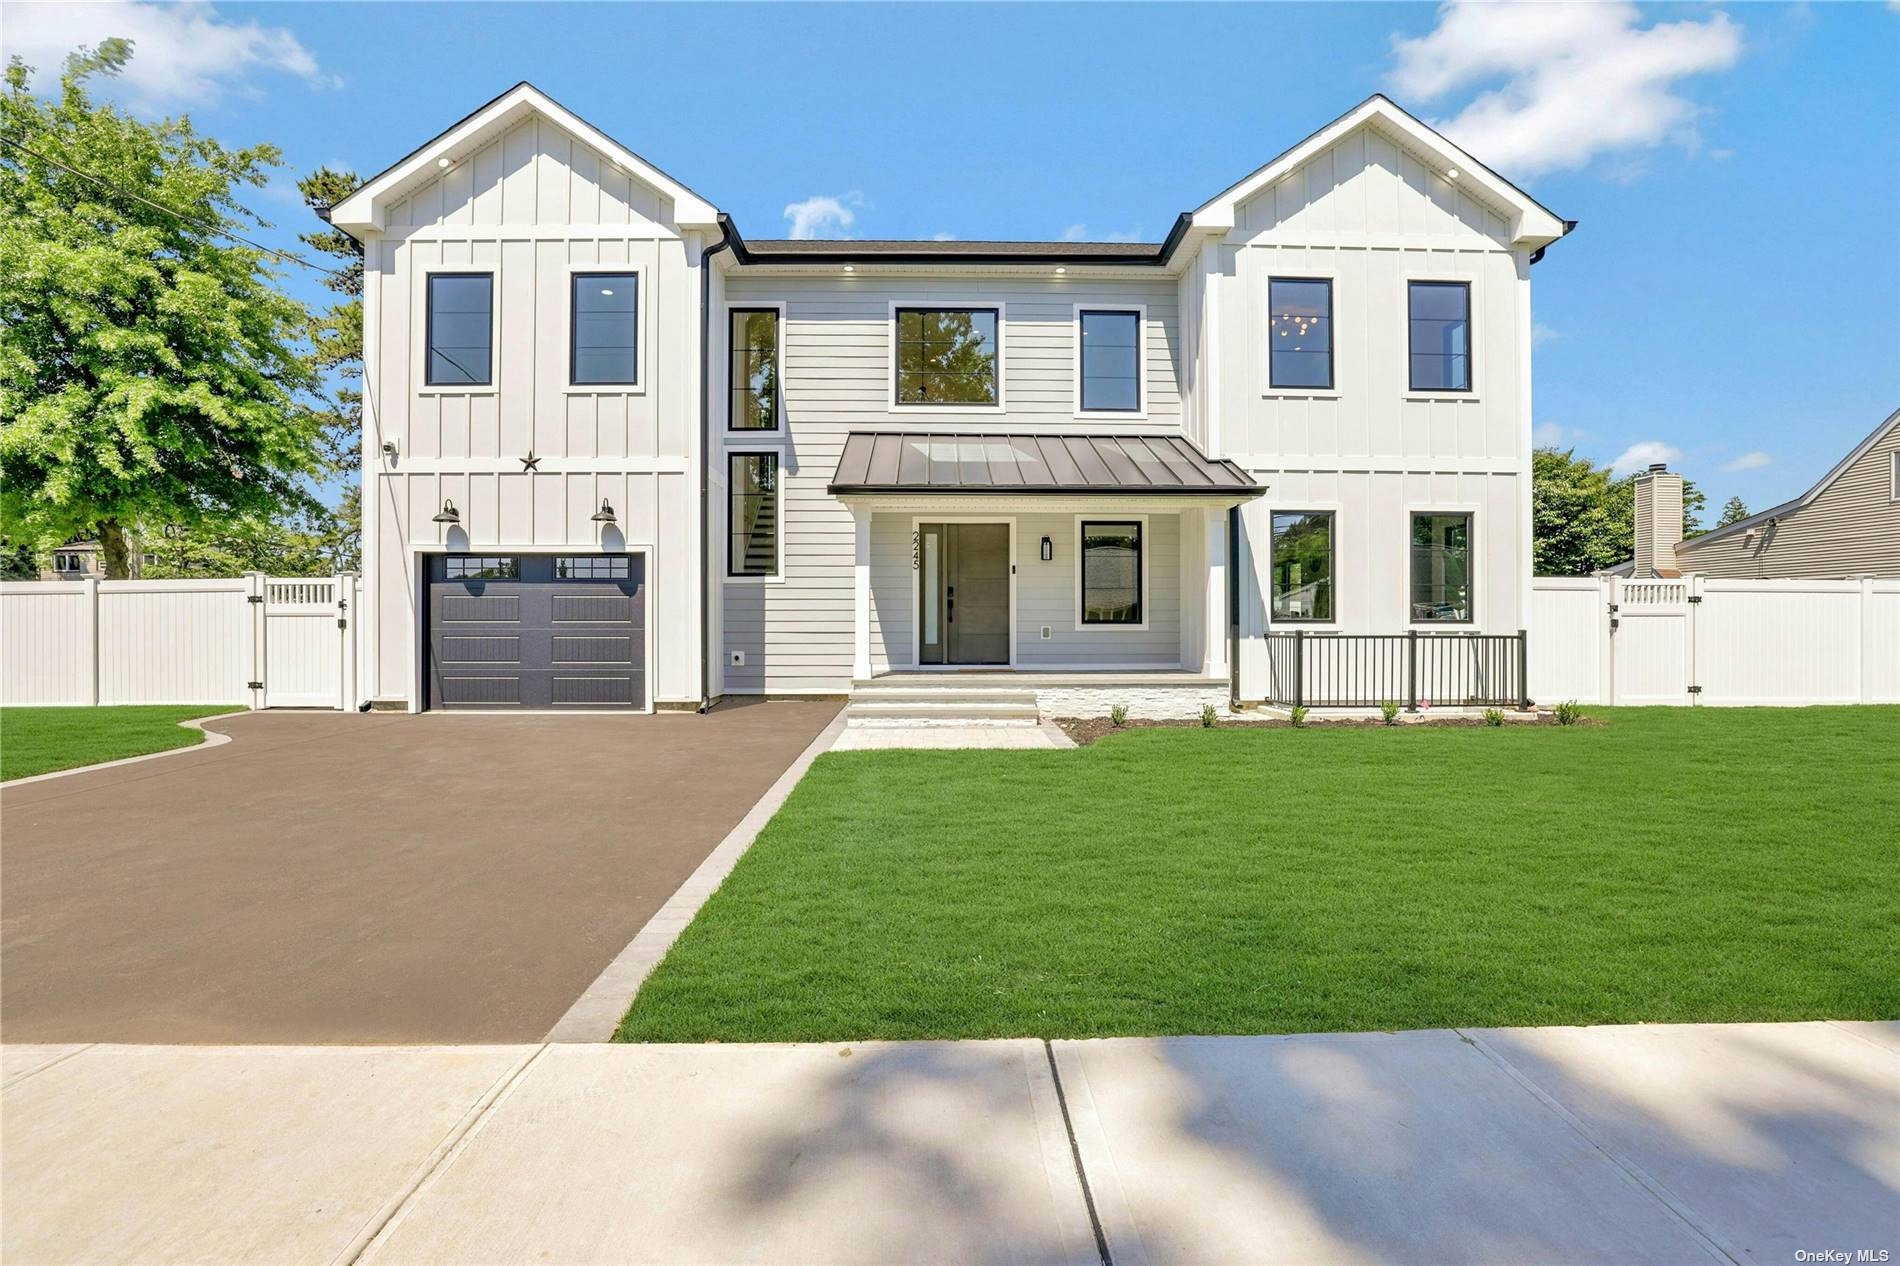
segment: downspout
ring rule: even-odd
[[[701,520],[700,578],[702,582],[701,623],[701,701],[695,712],[703,716],[710,708],[710,663],[713,583],[710,568],[709,473],[712,459],[710,394],[710,281],[712,256],[731,247],[734,234],[730,218],[722,213],[719,217],[721,236],[718,242],[701,252],[701,305],[702,313],[700,383],[702,457],[699,470],[698,513]]]

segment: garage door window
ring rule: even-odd
[[[445,559],[445,579],[514,579],[519,577],[519,560],[511,557],[479,556],[451,556]]]
[[[628,556],[614,556],[571,556],[557,557],[555,564],[555,575],[557,579],[593,580],[627,580],[630,574]]]

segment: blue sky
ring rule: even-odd
[[[1581,228],[1535,270],[1536,416],[1541,434],[1601,461],[1668,459],[1709,491],[1712,510],[1733,493],[1757,510],[1805,489],[1900,401],[1900,3],[1704,6],[1169,5],[699,6],[373,4],[7,5],[4,49],[50,69],[67,47],[119,33],[141,50],[117,94],[142,113],[185,111],[226,143],[276,142],[291,164],[282,184],[255,199],[285,240],[299,218],[289,175],[328,161],[371,174],[517,80],[528,79],[732,213],[748,236],[982,237],[1159,239],[1179,211],[1190,208],[1377,90],[1438,125]],[[289,283],[308,300],[321,293],[302,275]]]

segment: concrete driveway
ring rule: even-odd
[[[209,723],[235,741],[216,748],[13,788],[4,793],[0,899],[0,1029],[8,1042],[329,1043],[536,1042],[837,712],[837,702],[758,703],[724,707],[707,716],[243,714]]]

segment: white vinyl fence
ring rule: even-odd
[[[1564,700],[1613,705],[1777,705],[1900,703],[1900,579],[1798,580],[1722,580],[1693,575],[1678,579],[1632,580],[1608,577],[1534,578],[1529,651],[1530,694],[1545,706]]]
[[[358,702],[356,604],[361,583],[351,574],[297,580],[250,573],[236,579],[0,583],[0,702],[10,705],[227,704],[252,708],[285,707],[354,708]]]

